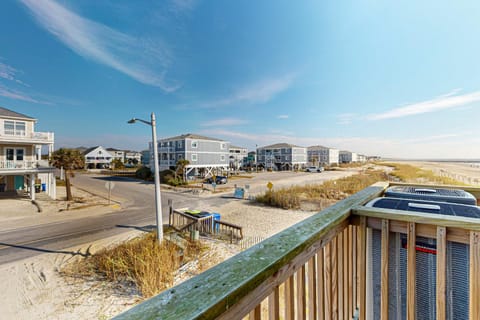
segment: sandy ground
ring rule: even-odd
[[[107,319],[131,307],[140,301],[140,297],[133,291],[119,290],[106,283],[89,282],[63,278],[57,273],[61,268],[77,258],[60,254],[47,253],[37,257],[6,265],[0,266],[0,282],[2,286],[0,293],[0,319]],[[232,199],[228,204],[217,208],[211,207],[206,209],[221,213],[223,220],[244,226],[245,239],[241,245],[233,245],[215,240],[201,239],[213,249],[205,253],[210,265],[202,265],[203,269],[214,265],[250,246],[314,214],[314,212],[277,209],[255,204],[249,201]],[[108,206],[105,199],[95,199],[95,207],[66,211],[64,202],[44,204],[44,214],[52,219],[61,219],[64,214],[90,215],[101,210],[114,210],[115,206]],[[0,208],[0,224],[14,227],[15,221],[10,215],[13,208],[17,212],[22,211],[26,215],[36,216],[40,219],[35,207],[27,200],[16,200],[10,204],[2,198]],[[434,164],[435,168],[453,174],[471,175],[480,178],[480,168],[475,168],[473,175],[464,164],[448,166]],[[133,231],[122,235],[96,242],[90,251],[116,243],[138,235],[139,231]],[[193,262],[182,267],[176,278],[176,284],[197,274],[197,265]],[[284,182],[278,181],[275,185],[287,185],[303,183],[302,176]],[[83,247],[71,248],[67,251],[85,252],[87,245]],[[81,198],[88,195],[76,190],[75,195]],[[266,181],[257,181],[258,186],[264,186]],[[428,168],[431,164],[416,164]],[[75,205],[82,206],[81,201]]]

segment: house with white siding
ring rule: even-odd
[[[125,151],[113,148],[109,148],[105,149],[112,155],[112,160],[120,160],[123,164],[125,161]]]
[[[358,155],[357,153],[344,150],[343,150],[339,152],[339,159],[340,163],[347,163],[358,162]]]
[[[269,170],[292,170],[304,168],[307,163],[307,148],[287,143],[280,143],[257,148],[257,161],[258,165]]]
[[[237,170],[245,165],[247,160],[248,154],[248,150],[247,148],[230,145],[229,150],[229,165],[231,169]]]
[[[164,139],[158,140],[159,165],[159,170],[173,169],[179,160],[185,159],[190,162],[185,169],[185,176],[209,176],[228,169],[229,168],[230,142],[221,139],[213,138],[195,134],[189,133]],[[153,155],[153,147],[150,142],[150,151]],[[149,168],[153,168],[153,163],[151,163]],[[152,156],[151,162],[154,161]]]
[[[307,160],[309,164],[313,166],[324,165],[333,165],[339,163],[339,150],[334,148],[325,147],[320,145],[315,146],[311,146],[307,148]]]
[[[19,190],[26,191],[29,195],[31,200],[35,200],[35,191],[45,191],[51,198],[56,199],[56,183],[54,174],[55,168],[51,167],[47,160],[41,160],[42,148],[48,149],[49,159],[54,148],[54,132],[39,132],[35,131],[35,125],[38,119],[4,108],[0,107],[0,192],[15,192]]]
[[[110,168],[111,161],[113,160],[113,155],[109,152],[102,146],[97,146],[85,150],[83,153],[85,160],[85,169],[105,169]]]

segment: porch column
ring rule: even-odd
[[[30,190],[30,198],[32,201],[35,200],[35,176],[36,175],[32,174],[29,176],[30,182],[29,180]]]
[[[55,175],[53,172],[48,175],[49,177],[49,184],[48,195],[49,195],[51,199],[56,200],[56,180]]]

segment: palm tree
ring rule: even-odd
[[[176,165],[175,176],[181,176],[185,182],[186,178],[184,175],[185,171],[185,167],[189,165],[189,161],[185,159],[181,159],[179,160],[178,160]]]
[[[51,165],[57,168],[63,168],[65,171],[65,183],[66,187],[67,201],[73,200],[72,194],[71,192],[70,177],[74,177],[74,173],[73,170],[83,168],[84,166],[84,159],[81,153],[78,150],[62,148],[54,152],[53,151],[50,161]]]

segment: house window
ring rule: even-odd
[[[198,141],[192,141],[191,144],[192,149],[193,148],[197,148],[198,146]]]
[[[10,135],[25,136],[26,134],[26,123],[22,121],[11,121],[8,120],[4,121],[4,134],[6,135]]]
[[[6,149],[6,160],[11,161],[15,160],[14,159],[14,149]]]
[[[24,149],[16,149],[16,160],[19,161],[23,161],[24,159]]]
[[[182,154],[178,154],[177,157],[178,160],[180,160],[184,157],[183,156]]]
[[[192,154],[191,157],[192,162],[193,161],[197,161],[197,154]]]
[[[225,155],[221,155],[221,161],[225,161]]]
[[[226,148],[226,144],[225,143],[221,143],[221,149],[225,149]]]

